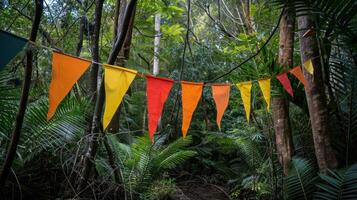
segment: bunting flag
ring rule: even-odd
[[[49,108],[47,116],[47,120],[51,119],[55,113],[58,106],[64,98],[70,91],[73,86],[82,75],[88,68],[91,64],[91,62],[81,59],[56,52],[53,52],[52,61],[52,78],[49,89]]]
[[[196,108],[201,97],[203,87],[203,83],[197,83],[185,81],[181,81],[182,93],[182,111],[183,115],[182,124],[182,131],[183,137],[186,137],[188,129],[189,128],[192,117],[193,114]]]
[[[293,97],[293,90],[291,86],[290,82],[287,76],[287,73],[282,73],[284,74],[277,75],[277,77],[276,77],[280,82],[286,91]]]
[[[270,79],[266,79],[258,80],[259,85],[262,92],[264,98],[266,102],[267,106],[266,108],[269,113],[270,107],[270,103],[271,87],[271,79],[269,78]]]
[[[0,70],[6,66],[12,59],[13,58],[22,50],[27,42],[27,40],[23,38],[17,36],[7,32],[3,31],[0,30]]]
[[[306,71],[310,72],[309,73],[313,75],[314,71],[314,69],[313,64],[311,59],[307,60],[304,64],[303,62],[303,65]]]
[[[112,65],[104,64],[104,72],[105,94],[105,108],[103,118],[103,129],[105,130],[111,121],[122,100],[128,89],[135,77],[137,73],[137,71]]]
[[[154,76],[147,75],[146,77],[147,83],[147,92],[148,114],[148,126],[150,139],[153,140],[154,132],[155,134],[158,124],[165,102],[174,83],[174,81],[170,79],[154,77]]]
[[[292,74],[307,88],[308,86],[307,82],[304,76],[300,67],[301,66],[296,66],[298,67],[295,67],[289,71]]]
[[[220,130],[221,128],[221,121],[225,111],[227,107],[229,102],[230,90],[230,85],[226,84],[222,84],[224,85],[212,85],[212,93],[216,107],[217,113],[216,118],[216,122],[219,128]]]
[[[247,121],[249,122],[250,118],[251,100],[251,95],[252,81],[247,81],[249,82],[245,82],[237,83],[236,85],[240,91],[242,100],[243,100],[243,103],[246,114]]]

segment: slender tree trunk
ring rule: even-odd
[[[97,81],[100,74],[98,74],[99,65],[97,63],[101,62],[100,61],[99,47],[100,29],[101,24],[102,12],[104,0],[96,0],[95,3],[96,7],[95,8],[95,12],[94,27],[93,36],[92,57],[94,62],[97,62],[92,64],[90,75],[91,79],[91,91],[93,95],[94,93],[93,99],[95,99],[98,83]]]
[[[155,15],[155,30],[154,47],[154,54],[153,71],[153,75],[156,76],[159,74],[159,69],[160,71],[159,64],[159,56],[160,40],[161,39],[160,32],[161,16],[159,13]]]
[[[12,134],[12,139],[7,153],[1,173],[0,178],[0,188],[3,188],[11,168],[13,161],[15,157],[18,144],[20,137],[23,122],[27,105],[29,94],[31,82],[33,61],[33,53],[30,48],[26,53],[26,58],[27,58],[25,70],[25,75],[22,92],[20,100],[19,108],[17,113],[15,121],[15,125]],[[35,13],[34,17],[30,36],[29,40],[35,42],[36,40],[40,22],[43,10],[43,0],[35,0]]]
[[[129,24],[123,48],[120,51],[114,64],[124,67],[126,66],[126,62],[129,58],[133,27],[135,16],[136,9],[134,8]],[[114,26],[119,28],[114,32],[114,39],[116,39],[118,35],[116,34],[120,33],[123,27],[125,9],[127,5],[127,0],[117,0],[121,2],[116,4],[118,5],[116,6],[120,6],[118,20]],[[119,132],[120,124],[119,122],[120,118],[121,106],[119,106],[110,123],[107,128],[108,132],[114,133],[118,133]],[[131,134],[127,133],[126,134],[122,134],[124,141],[126,141],[130,142],[132,138],[131,139]],[[130,93],[130,89],[129,88],[128,93]]]
[[[309,90],[306,90],[306,95],[309,111],[311,123],[316,158],[321,172],[326,172],[326,168],[332,169],[337,167],[337,161],[330,142],[329,127],[329,119],[323,80],[322,66],[316,35],[303,35],[306,31],[313,28],[313,21],[312,16],[303,15],[298,17],[298,28],[300,31],[299,36],[300,40],[301,60],[302,63],[310,59],[312,59],[314,67],[314,74],[310,75],[307,71],[304,70],[304,74],[309,86]]]
[[[246,28],[248,36],[254,32],[253,21],[251,15],[251,0],[241,0],[241,4],[243,8],[242,11],[243,11],[244,19],[245,23],[244,23]]]
[[[93,164],[97,151],[99,136],[98,134],[100,129],[100,117],[102,113],[104,101],[104,83],[102,78],[99,86],[98,95],[96,96],[96,100],[94,112],[92,122],[91,135],[89,143],[89,147],[84,155],[84,167],[82,172],[81,179],[79,185],[79,190],[83,189],[88,180]],[[121,31],[118,35],[117,39],[110,53],[107,63],[113,65],[120,51],[124,44],[126,35],[128,31],[128,28],[132,14],[134,11],[137,0],[131,0],[126,8],[124,16],[123,27]]]
[[[272,106],[273,118],[277,150],[278,154],[279,160],[283,168],[284,175],[288,175],[289,165],[294,151],[292,137],[290,120],[289,113],[289,101],[281,95],[279,96],[273,97],[271,102]],[[293,57],[294,35],[294,31],[295,19],[294,12],[290,10],[285,10],[282,18],[280,24],[279,49],[279,56],[278,61],[280,66],[282,66],[287,69],[293,66]]]
[[[104,2],[104,0],[97,0],[95,1],[94,26],[93,36],[92,57],[94,62],[97,62],[92,64],[90,75],[91,79],[91,92],[93,95],[92,100],[95,104],[95,100],[98,89],[97,88],[98,81],[97,80],[99,76],[98,72],[99,66],[100,65],[96,64],[100,62],[99,48],[100,28],[101,24],[102,10]],[[79,179],[78,186],[78,191],[81,191],[84,187],[86,182],[90,175],[90,172],[93,170],[91,160],[85,159],[85,157],[82,161],[82,162],[84,166],[83,172],[82,179]],[[92,128],[92,124],[90,121],[88,129],[90,133],[89,138],[87,149],[86,151],[90,151],[89,150],[87,150],[92,148],[91,144],[90,146],[92,140],[96,140],[94,139],[98,137],[96,135],[98,131],[93,133],[91,130]],[[90,166],[88,167],[85,166]]]

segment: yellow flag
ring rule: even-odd
[[[105,107],[103,119],[103,129],[105,130],[111,121],[122,100],[128,89],[135,77],[137,73],[137,71],[115,66],[104,64],[104,72],[105,94]]]
[[[236,85],[240,91],[242,100],[243,100],[243,104],[245,109],[246,115],[246,117],[249,123],[250,116],[251,102],[251,93],[252,81],[248,81],[248,82],[237,83]]]
[[[306,61],[303,65],[306,70],[307,71],[311,74],[315,73],[314,72],[314,69],[313,64],[311,59],[310,59]]]
[[[271,83],[271,79],[270,78],[268,79],[258,80],[259,85],[262,92],[267,105],[267,108],[266,106],[268,113],[270,109],[270,100],[271,86],[270,88]]]

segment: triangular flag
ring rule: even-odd
[[[111,65],[105,64],[104,67],[104,73],[105,95],[105,108],[103,118],[103,129],[105,130],[111,121],[120,104],[128,89],[135,77],[137,73],[137,71],[129,69]]]
[[[196,108],[201,97],[203,87],[203,83],[197,83],[193,82],[181,81],[182,93],[182,111],[183,115],[182,124],[182,131],[183,137],[186,137],[188,129],[189,128],[192,117],[193,114]]]
[[[290,82],[288,78],[287,73],[284,73],[279,75],[278,74],[277,78],[283,86],[286,91],[293,97],[293,90],[291,86]]]
[[[82,75],[88,68],[90,66],[91,62],[81,59],[60,53],[56,52],[53,52],[52,59],[52,78],[49,89],[49,108],[47,116],[47,120],[50,120],[53,116],[58,106],[64,98],[70,91],[73,86]]]
[[[147,75],[146,77],[147,81],[147,92],[148,114],[148,126],[150,139],[152,140],[157,128],[160,117],[166,100],[174,83],[174,81],[170,79],[154,77],[154,76]]]
[[[243,103],[246,114],[247,121],[249,122],[250,118],[251,100],[251,93],[252,81],[248,81],[248,82],[237,83],[236,85],[240,91],[242,100],[243,100]]]
[[[295,76],[307,89],[308,86],[307,82],[304,76],[300,67],[301,66],[297,66],[297,67],[292,68],[289,72]]]
[[[216,122],[220,130],[221,128],[221,121],[225,111],[227,107],[229,102],[230,92],[230,85],[226,84],[222,84],[224,85],[212,85],[212,93],[214,101],[216,106],[217,112],[216,118]]]
[[[307,71],[311,74],[315,73],[314,72],[314,69],[313,64],[311,59],[308,60],[304,63],[303,64],[304,67],[306,71]]]
[[[262,92],[262,93],[267,105],[267,108],[266,106],[268,113],[270,109],[270,101],[271,89],[270,85],[271,87],[271,79],[269,78],[270,79],[266,79],[258,80],[259,85]]]
[[[12,59],[13,58],[21,51],[27,42],[27,40],[23,38],[19,37],[7,32],[3,31],[0,30],[0,70],[6,66]]]

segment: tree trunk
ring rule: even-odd
[[[153,71],[153,75],[156,76],[159,74],[159,69],[160,71],[159,64],[159,56],[158,58],[159,53],[160,41],[161,38],[160,33],[161,15],[159,13],[155,15],[155,31],[154,48],[154,54]]]
[[[288,175],[289,166],[292,156],[294,149],[292,139],[291,128],[289,114],[289,101],[282,97],[274,97],[271,102],[273,113],[272,118],[273,116],[274,127],[275,133],[276,145],[279,161],[283,168],[283,172],[285,176]]]
[[[100,28],[101,24],[102,10],[104,2],[104,0],[96,0],[95,2],[94,25],[93,38],[92,55],[93,61],[97,63],[92,64],[90,75],[91,81],[90,88],[91,86],[91,95],[93,95],[92,100],[95,104],[95,100],[98,89],[97,88],[98,81],[97,80],[99,77],[98,71],[99,66],[98,63],[100,62],[99,47]],[[78,186],[78,191],[81,191],[84,187],[86,182],[89,177],[92,170],[92,165],[91,160],[88,160],[84,158],[82,162],[84,166],[83,172],[82,179],[79,179]],[[92,124],[90,121],[88,127],[88,132],[92,133],[87,137],[89,138],[88,145],[86,150],[87,152],[92,148],[91,143],[92,140],[96,140],[94,139],[98,137],[96,135],[98,131],[94,132],[94,134],[91,130],[92,128]]]
[[[277,150],[278,154],[279,160],[283,168],[284,175],[288,175],[289,165],[294,151],[292,137],[290,120],[289,115],[289,101],[281,95],[279,96],[273,97],[271,102],[272,106],[273,118]],[[294,31],[295,19],[294,12],[289,10],[285,10],[280,23],[279,50],[279,56],[278,61],[279,65],[287,69],[293,66],[293,55],[294,35]]]
[[[92,56],[94,62],[97,62],[92,64],[90,75],[91,79],[91,91],[93,95],[93,100],[95,100],[96,93],[98,89],[97,88],[98,83],[97,83],[99,75],[98,73],[99,65],[96,63],[100,63],[99,44],[100,31],[102,12],[104,0],[96,0],[95,3],[96,7],[95,8],[95,13],[94,26],[93,37]]]
[[[125,39],[124,45],[122,49],[120,51],[115,62],[115,66],[116,65],[124,67],[126,66],[126,62],[129,58],[133,27],[135,16],[136,9],[134,8],[128,27],[128,30]],[[117,17],[118,21],[115,23],[115,27],[118,27],[116,31],[114,31],[114,39],[116,39],[118,35],[116,34],[120,33],[123,27],[125,9],[127,5],[127,0],[118,0],[117,6],[120,6],[119,11],[119,16]],[[107,131],[111,133],[118,133],[120,128],[120,124],[119,122],[120,118],[121,106],[119,106],[110,123],[108,126]],[[122,136],[125,142],[126,141],[130,142],[132,139],[130,134],[128,133],[124,133],[126,134],[121,134],[121,138]],[[130,89],[129,87],[128,93],[130,93]]]
[[[3,188],[11,168],[13,161],[15,157],[18,144],[20,137],[23,122],[28,100],[31,82],[33,61],[33,53],[31,49],[28,49],[26,53],[26,58],[27,58],[25,71],[25,75],[22,92],[20,100],[19,108],[16,116],[14,129],[12,133],[12,137],[11,141],[4,163],[1,173],[0,178],[0,188]],[[43,0],[35,0],[35,13],[29,40],[35,42],[36,40],[40,22],[43,10]]]
[[[244,22],[247,32],[247,34],[250,35],[254,32],[254,29],[251,14],[251,0],[241,0],[241,4],[243,8],[242,10],[243,10],[244,19],[245,23]]]
[[[299,36],[300,40],[301,60],[302,63],[312,58],[314,69],[314,75],[310,75],[305,69],[304,74],[309,86],[309,90],[306,90],[306,95],[309,111],[311,123],[316,158],[321,172],[326,172],[326,168],[332,169],[337,167],[337,161],[330,142],[329,127],[329,115],[327,107],[322,71],[321,59],[318,47],[317,39],[315,34],[306,36],[304,36],[305,31],[313,28],[313,20],[311,16],[304,15],[298,17],[298,28],[300,31]]]
[[[84,155],[84,167],[82,171],[81,179],[79,185],[79,191],[83,189],[88,180],[93,164],[96,155],[98,144],[99,139],[100,121],[100,117],[102,113],[104,101],[104,83],[102,78],[100,83],[99,81],[98,91],[98,95],[96,96],[96,100],[94,112],[92,120],[92,126],[90,135],[91,135],[89,143],[89,147]],[[128,31],[128,28],[133,11],[134,11],[137,0],[131,0],[126,8],[124,16],[123,24],[121,32],[119,33],[116,41],[109,56],[107,63],[113,65],[119,53],[123,46],[125,41],[125,37]]]

